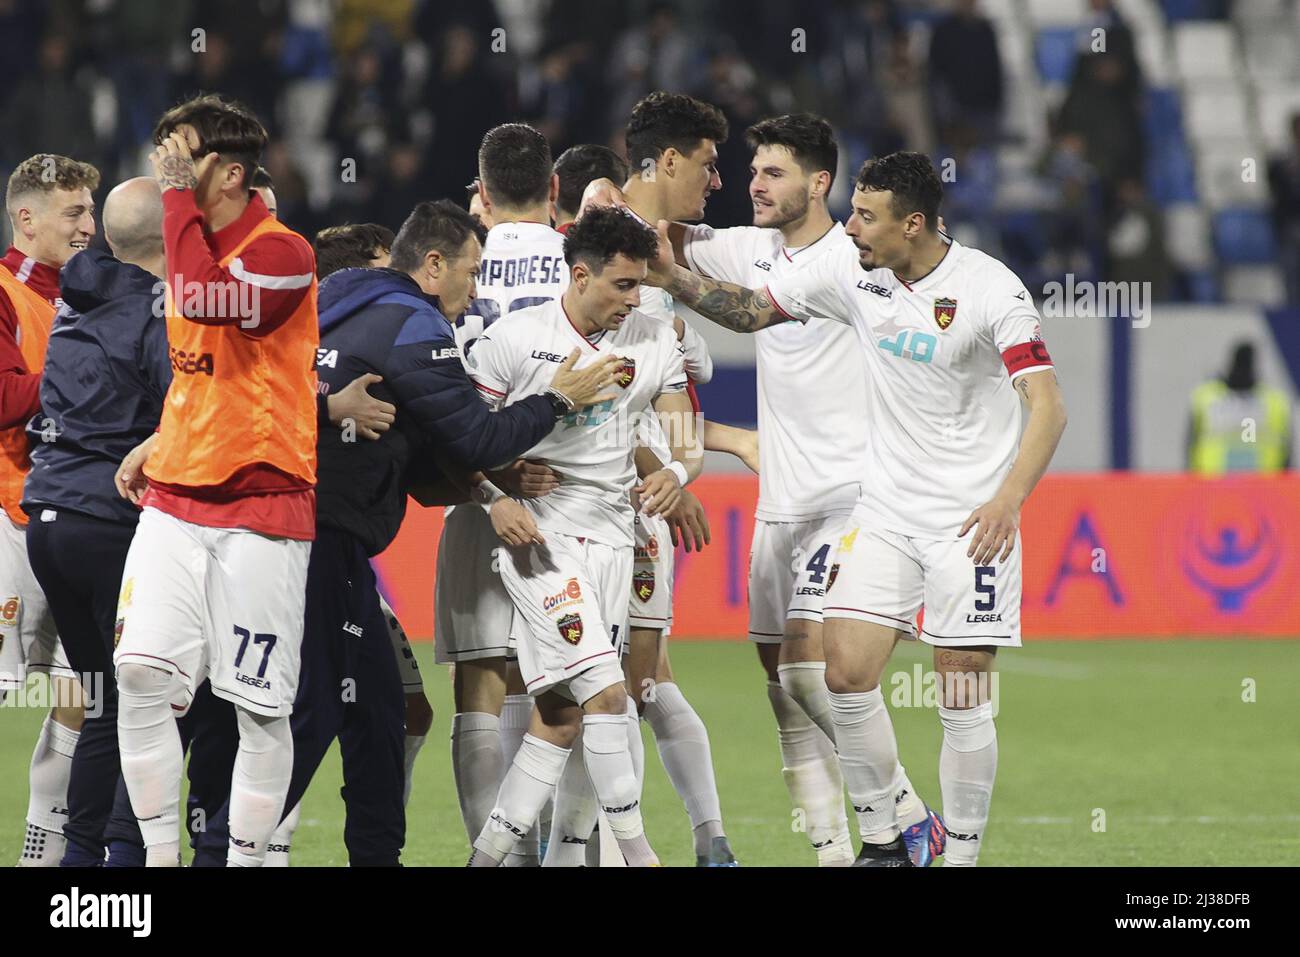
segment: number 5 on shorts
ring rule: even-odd
[[[986,595],[985,599],[976,598],[974,605],[975,610],[983,612],[992,611],[996,605],[995,584],[991,581],[985,581],[986,578],[992,579],[996,573],[996,566],[976,566],[975,571],[975,590],[977,594]]]
[[[236,669],[240,668],[251,636],[254,644],[266,644],[262,660],[256,676],[263,679],[267,668],[269,656],[277,641],[277,635],[260,633],[252,636],[249,631],[239,626],[234,626],[234,634],[242,639],[234,663]]]

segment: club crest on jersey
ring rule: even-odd
[[[934,301],[934,317],[941,330],[946,330],[954,320],[957,307],[957,300],[949,298],[939,298]]]
[[[657,561],[659,556],[659,544],[656,536],[651,535],[644,546],[636,546],[634,549],[634,561]]]
[[[834,563],[830,569],[827,582],[826,591],[828,592],[835,583],[838,573],[840,567],[838,563]]]
[[[573,645],[579,644],[583,634],[583,623],[579,614],[566,614],[556,621],[558,631],[562,639]]]
[[[21,606],[21,601],[19,597],[15,596],[5,599],[0,606],[0,626],[12,626],[17,623]]]
[[[627,389],[631,384],[635,375],[635,360],[632,358],[624,358],[619,366],[615,369],[615,383],[622,388]]]
[[[633,591],[637,598],[643,602],[649,601],[655,591],[655,575],[653,569],[646,569],[635,572],[633,576]]]

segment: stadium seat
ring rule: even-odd
[[[1260,24],[1251,24],[1242,34],[1244,57],[1249,75],[1257,81],[1269,82],[1274,81],[1293,82],[1300,74],[1300,59],[1296,55],[1297,45],[1300,45],[1300,34],[1286,21],[1273,21]]]
[[[1042,79],[1046,83],[1068,84],[1073,74],[1075,60],[1077,55],[1077,32],[1074,28],[1062,27],[1040,29],[1035,40],[1035,61]]]
[[[1151,87],[1146,93],[1145,128],[1148,141],[1154,143],[1163,142],[1172,137],[1183,137],[1181,97],[1177,90],[1165,88]]]
[[[1007,75],[1019,82],[1037,82],[1037,65],[1035,61],[1033,46],[1033,35],[1022,22],[995,25],[996,35],[1001,63]]]
[[[1163,11],[1156,0],[1115,0],[1114,6],[1124,21],[1135,34],[1158,27],[1164,29],[1165,17]]]
[[[1267,179],[1267,159],[1261,144],[1245,142],[1235,145],[1228,144],[1209,146],[1196,152],[1197,179],[1200,193],[1210,210],[1220,210],[1232,207],[1245,208],[1262,208],[1268,204],[1269,194]],[[1247,160],[1253,161],[1253,165],[1246,165]]]
[[[1249,2],[1240,2],[1233,4],[1231,15],[1232,19],[1239,24],[1254,24],[1263,21],[1274,21],[1286,18],[1295,14],[1295,7],[1294,0],[1249,0]]]
[[[1221,301],[1221,297],[1218,279],[1214,271],[1192,271],[1184,276],[1186,286],[1185,295],[1189,301],[1199,303],[1215,303]]]
[[[1223,0],[1162,0],[1162,4],[1166,17],[1170,21],[1199,20],[1210,20],[1223,19],[1226,13],[1226,6]]]
[[[1277,254],[1271,222],[1267,212],[1253,209],[1228,209],[1214,214],[1213,223],[1214,245],[1222,262],[1226,264],[1257,264],[1275,262]]]
[[[1194,163],[1191,154],[1183,140],[1179,138],[1153,144],[1147,163],[1146,176],[1148,190],[1154,200],[1162,205],[1180,202],[1195,202],[1198,198]]]
[[[1175,79],[1169,48],[1168,31],[1162,23],[1143,29],[1135,34],[1136,54],[1144,79],[1149,84],[1162,87],[1170,85]]]
[[[1076,27],[1085,23],[1088,18],[1088,9],[1086,0],[1028,0],[1027,11],[1029,21],[1035,28],[1068,26]]]
[[[1256,138],[1248,97],[1242,88],[1233,83],[1216,83],[1210,87],[1200,86],[1189,89],[1183,99],[1184,128],[1189,141],[1196,144],[1218,141],[1238,143]]]
[[[1036,83],[1021,83],[1008,86],[1005,91],[1005,102],[1002,123],[1004,137],[1010,141],[1042,149],[1046,147],[1048,140],[1047,116],[1048,112],[1043,89]]]
[[[1229,24],[1222,22],[1192,22],[1173,24],[1172,31],[1174,57],[1179,76],[1186,81],[1217,81],[1234,79],[1240,76],[1240,66],[1234,30]]]
[[[1285,303],[1285,283],[1280,268],[1275,265],[1233,266],[1224,270],[1223,297],[1225,301],[1265,307],[1278,307]]]
[[[1300,86],[1290,83],[1257,85],[1256,102],[1256,113],[1265,147],[1271,155],[1288,147],[1290,137],[1290,121],[1292,116],[1300,112]]]
[[[1210,268],[1214,261],[1213,252],[1210,241],[1208,217],[1204,210],[1196,203],[1176,203],[1165,209],[1165,245],[1171,261],[1179,268],[1191,272],[1204,271]]]

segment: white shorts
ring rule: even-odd
[[[175,679],[171,705],[179,712],[188,711],[195,689],[209,676],[214,694],[258,714],[281,717],[291,713],[298,683],[304,620],[305,594],[311,542],[269,537],[252,531],[194,525],[151,507],[144,509],[126,559],[117,615],[118,640],[113,661],[118,668],[128,661],[169,671]]]
[[[1021,586],[1021,546],[1019,535],[1008,561],[977,567],[967,553],[971,539],[949,540],[917,539],[865,524],[846,530],[831,572],[825,604],[825,618],[857,618],[916,635],[916,614],[924,606],[925,615],[920,637],[929,644],[948,647],[981,646],[1020,647]]]
[[[779,644],[784,638],[786,620],[799,619],[821,623],[826,584],[840,537],[844,531],[849,516],[841,514],[794,522],[772,522],[756,519],[750,554],[748,585],[749,613],[749,639],[758,643]]]
[[[43,592],[31,569],[27,551],[25,530],[17,525],[6,515],[0,515],[0,690],[22,687],[28,671],[44,671],[52,675],[76,677],[65,658],[53,617]]]
[[[435,585],[435,661],[441,664],[485,658],[504,658],[515,654],[511,634],[514,606],[501,580],[499,570],[506,552],[505,546],[494,532],[487,511],[476,505],[465,505],[448,510],[439,543]]]
[[[501,578],[521,616],[517,653],[520,673],[530,694],[567,689],[568,696],[580,704],[614,684],[624,683],[619,661],[620,644],[626,632],[632,548],[606,545],[546,530],[546,545],[507,549],[501,565]]]
[[[662,631],[665,637],[670,634],[673,620],[672,599],[674,580],[674,551],[667,521],[658,516],[645,516],[637,513],[634,530],[636,545],[634,549],[632,579],[629,601],[629,627]]]
[[[389,634],[402,682],[404,694],[423,693],[423,684],[417,661],[410,646],[410,642],[394,611],[381,594],[379,594],[379,603]]]

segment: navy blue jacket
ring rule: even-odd
[[[66,509],[114,522],[135,525],[140,510],[118,495],[112,479],[123,458],[156,430],[172,375],[162,304],[162,281],[137,266],[122,263],[104,251],[89,249],[71,258],[61,271],[62,305],[53,322],[40,389],[41,410],[28,424],[32,464],[25,486],[22,508],[34,516],[42,506]]]
[[[434,453],[466,471],[490,468],[510,462],[550,433],[556,418],[549,399],[536,395],[495,413],[482,401],[461,363],[452,328],[435,297],[426,296],[408,275],[391,269],[347,269],[331,274],[319,287],[320,348],[316,366],[323,393],[336,392],[365,372],[381,375],[384,381],[371,387],[371,394],[397,406],[396,424],[376,442],[334,427],[321,428],[318,443],[317,523],[356,535],[371,556],[385,549],[396,534],[405,513],[407,486],[415,469],[425,476]]]

